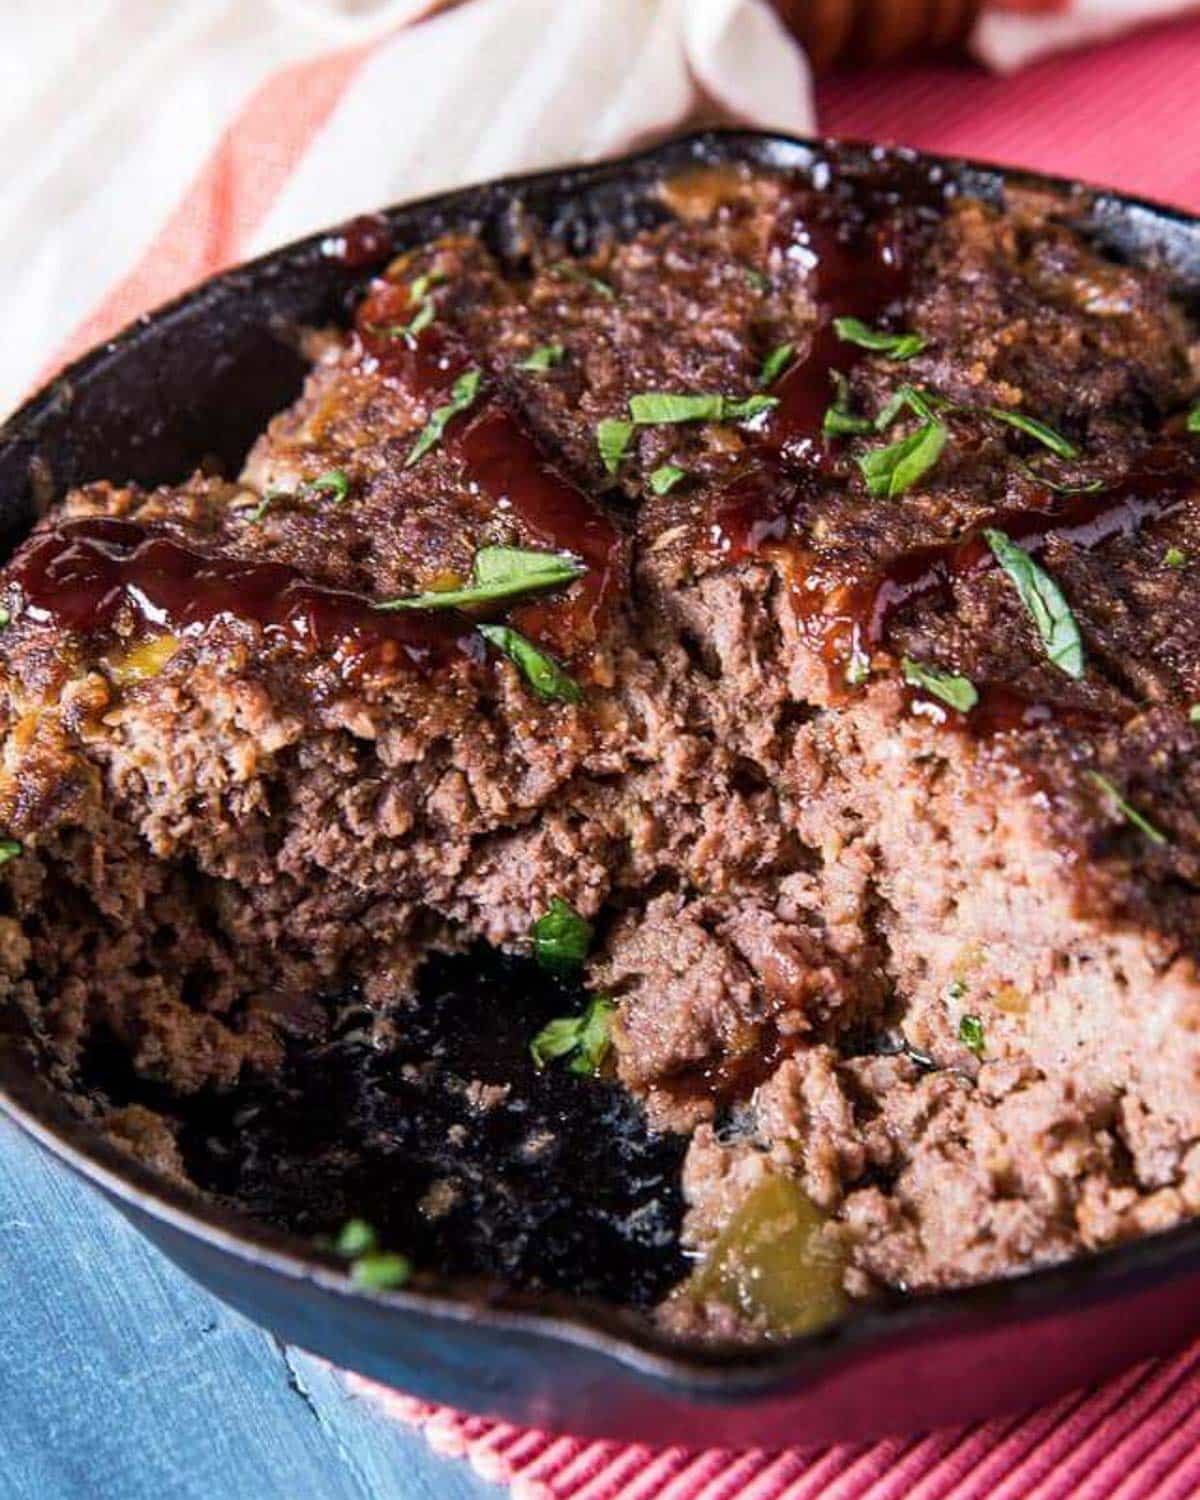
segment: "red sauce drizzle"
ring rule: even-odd
[[[770,390],[780,401],[770,414],[757,443],[753,467],[726,486],[716,499],[709,539],[716,552],[732,562],[756,553],[765,542],[782,541],[789,533],[798,485],[792,476],[817,473],[826,467],[832,451],[822,431],[825,413],[835,397],[834,374],[847,375],[868,351],[837,336],[834,319],[851,315],[871,324],[907,294],[911,271],[902,220],[893,212],[867,223],[858,215],[791,221],[776,237],[786,257],[797,259],[809,271],[818,317],[809,350]]]
[[[457,655],[479,656],[475,639],[454,616],[379,612],[363,595],[313,584],[286,564],[209,555],[129,520],[97,517],[68,521],[36,536],[16,557],[8,574],[24,596],[24,618],[82,633],[113,630],[121,613],[131,611],[147,626],[179,635],[195,634],[221,618],[257,624],[268,637],[306,650],[332,653],[341,665],[405,663],[422,670],[444,665]]]
[[[1090,551],[1117,536],[1133,536],[1146,522],[1168,518],[1195,488],[1200,477],[1200,456],[1185,446],[1164,446],[1146,453],[1137,468],[1109,489],[1063,497],[1045,493],[1041,506],[997,510],[980,522],[964,538],[908,549],[877,574],[825,591],[815,570],[798,579],[796,594],[801,614],[820,623],[827,660],[845,662],[855,647],[868,650],[883,644],[889,619],[901,608],[932,596],[948,597],[955,581],[996,565],[983,531],[998,529],[1036,555],[1054,538]]]
[[[348,268],[360,269],[382,263],[391,254],[393,242],[391,229],[386,218],[377,214],[365,214],[352,219],[322,241],[322,252],[328,257],[339,261]]]
[[[554,466],[517,416],[485,391],[470,409],[447,424],[441,444],[462,466],[465,480],[486,494],[498,510],[511,512],[539,545],[576,554],[586,564],[587,573],[563,595],[523,605],[511,615],[518,628],[567,652],[596,639],[624,578],[626,547],[621,533],[596,505]],[[417,309],[406,286],[381,281],[360,308],[357,324],[364,350],[386,376],[431,409],[449,401],[455,381],[475,365],[471,350],[458,332],[437,319],[412,338],[396,332],[410,322]]]

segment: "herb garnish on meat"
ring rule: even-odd
[[[534,922],[531,931],[535,958],[541,967],[560,976],[573,973],[581,967],[591,946],[594,927],[568,903],[558,896],[552,899],[546,912]]]
[[[405,466],[410,467],[418,462],[427,452],[439,443],[450,420],[470,407],[477,397],[482,376],[478,367],[461,374],[452,387],[450,401],[435,410],[424,428],[405,461]]]
[[[982,533],[998,563],[1015,585],[1022,602],[1033,619],[1051,662],[1067,675],[1077,680],[1083,678],[1085,667],[1082,638],[1075,618],[1057,583],[1040,567],[1028,553],[1013,542],[1003,531],[987,529]]]
[[[584,1076],[598,1074],[611,1047],[609,1024],[616,1002],[604,996],[595,996],[579,1016],[557,1018],[549,1022],[533,1039],[530,1049],[535,1065],[541,1070],[549,1061],[570,1058],[568,1065],[571,1072]]]
[[[561,362],[565,356],[565,345],[556,342],[539,345],[523,359],[517,362],[516,369],[534,372],[544,372]]]
[[[897,361],[907,360],[923,350],[927,342],[923,335],[914,332],[892,333],[874,329],[856,317],[839,317],[834,319],[834,328],[839,338],[874,352],[880,352]]]
[[[342,1228],[334,1242],[334,1251],[352,1262],[350,1275],[356,1284],[370,1290],[389,1290],[398,1288],[408,1281],[412,1273],[411,1262],[402,1254],[381,1249],[376,1232],[368,1222],[362,1219],[350,1219]]]
[[[375,605],[377,609],[387,611],[462,608],[501,601],[548,589],[560,587],[577,579],[586,571],[584,565],[571,555],[505,546],[487,546],[478,550],[473,561],[470,582],[461,588],[427,591],[417,595],[386,601]]]
[[[612,418],[602,420],[596,427],[597,446],[604,466],[608,474],[615,474],[624,456],[633,432],[633,423],[626,420]]]
[[[1124,798],[1112,782],[1096,770],[1088,770],[1087,776],[1113,803],[1124,818],[1140,831],[1156,846],[1165,846],[1168,842],[1166,836]]]
[[[792,361],[795,347],[793,343],[785,343],[774,348],[766,356],[761,368],[758,382],[761,387],[768,387],[782,374]]]
[[[976,1014],[964,1014],[960,1020],[958,1030],[958,1040],[978,1057],[982,1058],[985,1048],[985,1034],[982,1019]]]
[[[921,688],[962,713],[968,713],[978,702],[978,692],[971,680],[963,676],[946,673],[925,666],[906,656],[901,662],[905,680],[909,685]]]
[[[553,658],[533,644],[529,639],[510,627],[496,624],[482,624],[477,627],[480,633],[515,664],[538,696],[548,700],[558,700],[576,704],[582,702],[582,692],[578,684]]]
[[[5,864],[18,857],[24,852],[21,842],[11,839],[0,839],[0,865]]]
[[[1079,457],[1079,450],[1074,444],[1047,424],[1019,412],[989,406],[984,409],[990,417],[1015,428],[1032,437],[1059,457],[1070,459]]]
[[[682,479],[686,476],[686,471],[674,465],[664,463],[649,474],[649,483],[652,490],[656,495],[663,495],[669,492]]]
[[[935,418],[926,421],[913,433],[889,445],[871,450],[857,458],[857,462],[865,478],[870,495],[891,498],[906,492],[935,466],[948,438],[948,428]]]
[[[739,422],[749,420],[775,407],[779,398],[760,394],[738,399],[721,394],[648,392],[633,396],[629,402],[630,415],[635,425],[660,425],[693,422]]]

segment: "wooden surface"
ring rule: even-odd
[[[144,1241],[98,1196],[0,1120],[0,1255],[4,1303],[0,1324],[0,1497],[4,1500],[260,1500],[499,1500],[500,1492],[479,1480],[465,1465],[433,1456],[417,1431],[385,1421],[369,1404],[348,1394],[336,1373],[311,1356],[286,1348],[196,1287]]]

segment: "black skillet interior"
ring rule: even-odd
[[[668,1345],[635,1310],[651,1305],[684,1270],[677,1242],[681,1141],[653,1135],[618,1089],[532,1068],[526,1042],[543,1020],[579,1002],[525,965],[480,952],[428,966],[416,1019],[394,1053],[371,1051],[353,994],[325,998],[321,1045],[297,1029],[284,1086],[193,1102],[180,1132],[184,1157],[197,1184],[239,1206],[241,1214],[186,1198],[95,1141],[38,1074],[37,1050],[14,1023],[0,1035],[0,1070],[16,1117],[104,1189],[194,1275],[284,1335],[406,1388],[508,1417],[624,1437],[695,1439],[693,1402],[717,1403],[704,1419],[703,1440],[754,1441],[857,1435],[955,1419],[1036,1398],[1169,1344],[1200,1321],[1200,1230],[1189,1229],[1085,1264],[1010,1284],[862,1314],[832,1334],[761,1352],[689,1351]],[[894,174],[901,191],[933,183],[994,198],[1015,175],[983,167],[738,133],[695,136],[623,163],[502,183],[416,204],[301,242],[215,279],[87,356],[26,405],[0,433],[0,529],[9,548],[48,501],[88,478],[177,481],[202,461],[234,473],[254,434],[298,392],[305,366],[297,351],[299,329],[345,318],[363,281],[395,252],[451,228],[481,233],[504,258],[520,259],[523,229],[533,217],[577,251],[661,218],[654,187],[663,175],[691,165],[735,160],[804,173]],[[1061,194],[1115,257],[1154,257],[1171,267],[1185,296],[1200,288],[1200,226],[1166,209],[1022,177]],[[308,1238],[367,1208],[385,1237],[437,1271],[437,1285],[375,1302],[348,1291]],[[133,1076],[118,1047],[97,1043],[85,1061],[83,1087],[107,1103],[179,1107]],[[505,1089],[484,1112],[468,1092],[468,1080]],[[440,1192],[445,1212],[417,1211]],[[1032,1371],[1027,1354],[1040,1343],[1047,1353]]]

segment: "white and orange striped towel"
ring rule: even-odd
[[[678,126],[696,113],[802,134],[815,126],[806,60],[765,0],[474,0],[431,16],[434,0],[41,0],[36,6],[0,6],[0,137],[7,147],[0,191],[0,281],[7,293],[5,336],[0,342],[0,414],[13,405],[47,366],[224,264],[362,210],[500,174],[614,154]],[[994,66],[1012,67],[1047,48],[1186,7],[1187,0],[991,0],[974,40],[976,53]]]

